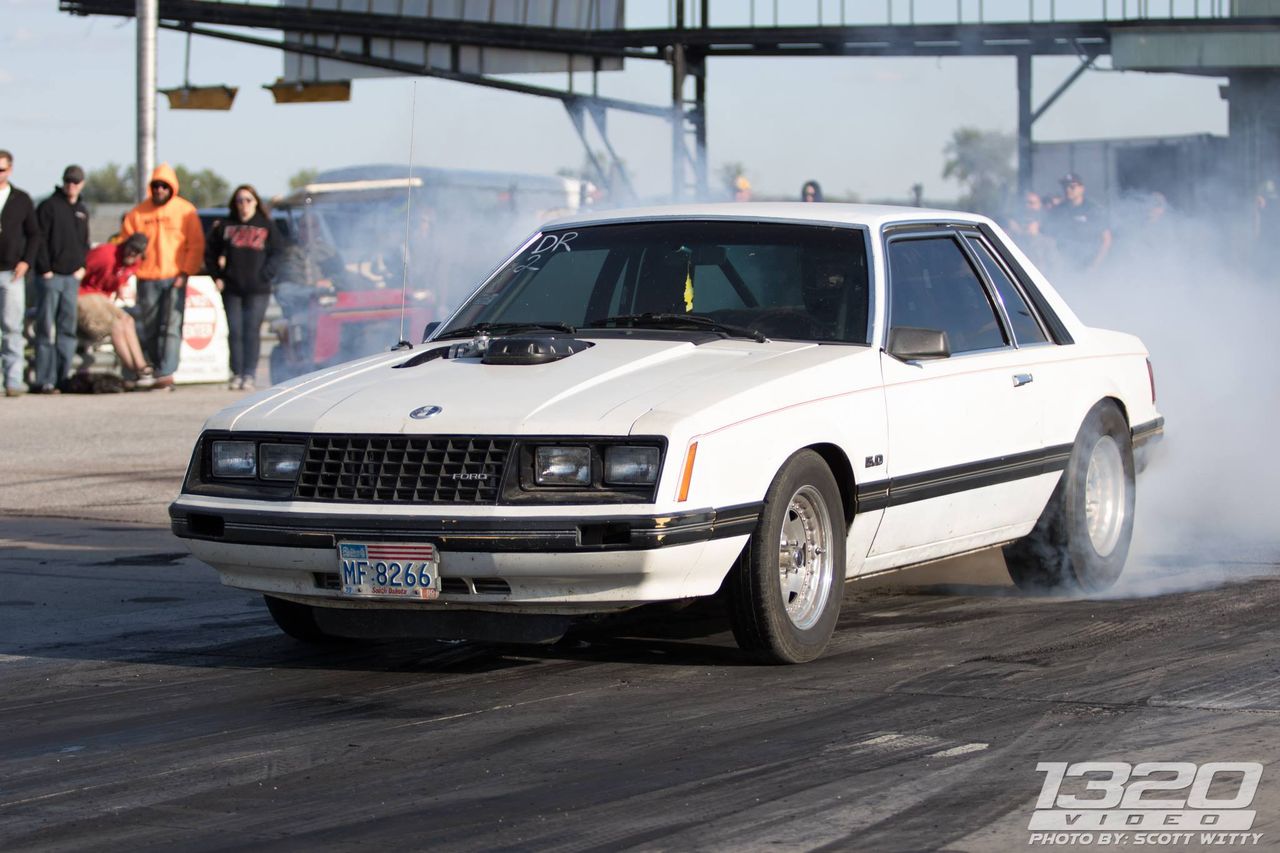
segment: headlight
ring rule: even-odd
[[[251,478],[256,475],[256,444],[251,441],[215,441],[212,445],[212,472],[215,477]]]
[[[604,482],[612,484],[650,485],[657,481],[660,453],[657,447],[609,446],[605,453]]]
[[[265,480],[295,482],[298,475],[305,449],[303,445],[295,444],[279,444],[263,443],[260,448],[260,464],[261,478]]]
[[[589,447],[537,447],[535,454],[535,482],[540,485],[588,486],[592,483],[591,462],[591,453]]]

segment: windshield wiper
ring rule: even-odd
[[[757,342],[763,343],[768,341],[767,337],[757,329],[722,323],[703,316],[671,313],[644,313],[642,314],[616,315],[592,321],[586,325],[590,327],[623,326],[661,328],[696,328],[720,332],[728,336],[749,338]]]
[[[492,336],[527,330],[546,330],[563,332],[569,334],[575,334],[577,330],[574,326],[568,324],[556,322],[501,322],[497,323],[481,322],[473,325],[465,326],[449,330],[438,336],[435,340],[486,335]]]

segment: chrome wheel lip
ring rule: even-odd
[[[789,621],[799,630],[811,629],[820,619],[832,592],[833,580],[833,527],[829,508],[820,491],[812,485],[804,485],[797,489],[788,502],[780,533],[779,550],[779,580],[782,603]]]
[[[1113,553],[1118,544],[1127,519],[1127,485],[1123,459],[1118,443],[1111,435],[1103,435],[1095,444],[1091,452],[1086,472],[1084,493],[1086,529],[1092,546],[1099,556],[1108,557]]]

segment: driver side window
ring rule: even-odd
[[[888,246],[891,328],[910,327],[945,331],[952,354],[1004,347],[1008,342],[995,309],[977,273],[956,240],[949,236],[895,239]]]

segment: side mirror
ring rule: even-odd
[[[432,334],[438,329],[441,324],[441,321],[431,321],[425,325],[422,336],[422,341],[424,342],[429,339]]]
[[[947,333],[941,330],[906,327],[897,327],[890,330],[887,343],[887,350],[889,354],[903,361],[947,358],[951,355]]]

